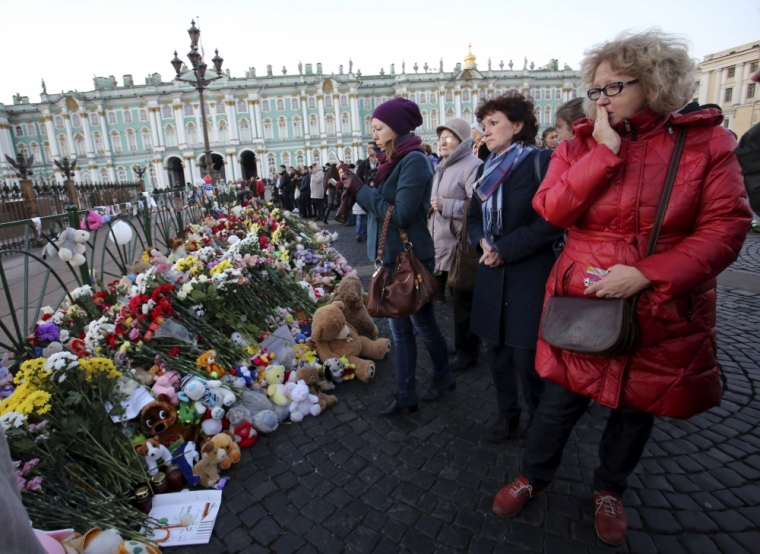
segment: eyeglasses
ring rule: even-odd
[[[440,137],[439,140],[444,143],[449,144],[458,139],[452,136],[447,136],[445,137]]]
[[[603,92],[608,97],[619,95],[623,90],[625,86],[634,84],[639,82],[638,78],[624,83],[620,82],[611,83],[601,88],[593,88],[587,91],[588,98],[593,101],[598,100]]]

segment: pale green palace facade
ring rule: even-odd
[[[541,129],[552,124],[556,107],[579,94],[580,74],[566,66],[559,71],[556,60],[539,69],[513,69],[513,64],[500,63],[498,68],[479,69],[471,52],[450,71],[443,71],[443,61],[438,68],[394,68],[370,76],[354,70],[351,62],[346,73],[341,65],[337,74],[323,74],[321,64],[299,66],[298,74],[274,76],[270,65],[265,76],[257,76],[254,67],[248,70],[244,78],[232,78],[228,72],[204,92],[210,144],[215,165],[227,180],[247,179],[255,175],[270,176],[282,164],[296,166],[340,160],[350,163],[365,157],[366,144],[371,137],[371,113],[379,103],[398,95],[418,102],[425,122],[416,132],[437,151],[436,125],[457,116],[474,123],[474,112],[482,99],[513,89],[532,95]],[[77,156],[76,181],[91,182],[134,181],[133,165],[147,166],[146,183],[149,188],[162,188],[202,178],[203,138],[197,90],[177,81],[164,82],[159,74],[152,74],[139,86],[126,74],[120,87],[114,77],[94,77],[95,89],[87,92],[47,93],[43,86],[39,103],[31,103],[26,96],[15,95],[13,105],[0,105],[0,178],[12,182],[17,180],[4,155],[35,154],[35,176],[61,181],[63,177],[54,167],[53,158]]]

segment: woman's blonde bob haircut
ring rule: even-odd
[[[595,72],[602,62],[607,61],[614,72],[631,75],[638,80],[647,100],[647,106],[657,113],[665,115],[681,109],[692,99],[695,83],[695,63],[688,53],[688,43],[681,37],[665,33],[656,27],[640,33],[623,32],[613,40],[597,45],[586,51],[581,66],[582,81],[587,90],[594,87]],[[592,120],[596,118],[596,103],[586,98],[584,104],[585,111]]]

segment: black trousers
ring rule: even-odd
[[[545,382],[537,373],[535,369],[535,350],[523,349],[505,345],[498,346],[489,342],[487,350],[488,359],[496,392],[497,407],[500,414],[509,418],[518,417],[522,411],[518,399],[518,380],[523,393],[523,398],[528,408],[531,419],[533,419],[544,391]]]
[[[470,330],[470,321],[472,306],[473,291],[465,291],[453,288],[450,288],[452,299],[454,303],[454,323],[455,345],[456,350],[477,359],[480,347],[480,338]]]
[[[557,384],[547,381],[544,393],[529,432],[523,459],[523,473],[536,490],[542,490],[551,482],[560,464],[563,450],[574,426],[586,410],[591,399],[575,393]],[[597,492],[608,491],[621,496],[626,489],[628,476],[633,472],[648,440],[654,423],[654,415],[632,408],[620,407],[611,411],[599,447],[600,465],[596,468],[594,476],[594,488]]]
[[[299,213],[300,217],[305,218],[311,217],[311,200],[310,195],[305,195],[302,193],[298,200],[299,208]]]
[[[323,219],[324,215],[324,206],[325,206],[323,197],[318,199],[312,199],[312,210],[315,215],[316,219],[319,220]]]

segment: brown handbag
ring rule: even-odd
[[[414,255],[413,245],[409,241],[407,233],[401,228],[399,232],[405,248],[395,259],[395,270],[393,274],[382,262],[387,234],[390,224],[391,215],[395,207],[391,205],[387,211],[382,230],[380,242],[377,250],[375,263],[376,269],[372,276],[366,301],[366,308],[372,317],[402,318],[415,313],[427,303],[437,293],[437,281]]]
[[[469,212],[470,198],[465,202],[464,209],[465,217],[459,239],[453,255],[448,275],[447,282],[448,286],[458,290],[466,291],[470,291],[474,290],[476,277],[480,256],[477,251],[477,249],[469,244],[467,230],[466,217]]]
[[[638,324],[636,313],[637,295],[631,298],[595,298],[560,296],[553,295],[548,300],[541,320],[541,334],[544,340],[553,347],[570,352],[592,356],[610,357],[627,353],[635,346],[638,334]],[[666,211],[686,137],[686,127],[681,127],[679,132],[652,231],[645,257],[653,255]],[[557,290],[557,274],[555,269],[555,294]]]

